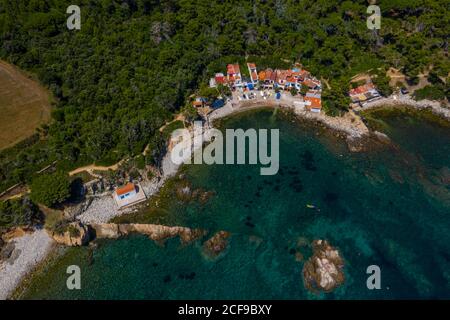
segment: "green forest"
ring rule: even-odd
[[[186,99],[215,72],[224,71],[227,63],[253,61],[261,68],[288,67],[298,61],[316,76],[327,80],[331,87],[323,93],[326,110],[332,114],[347,109],[349,79],[358,73],[373,70],[380,74],[379,85],[386,93],[385,71],[391,66],[400,69],[412,83],[417,80],[417,75],[432,64],[434,76],[447,78],[450,70],[448,51],[450,1],[444,0],[384,0],[376,2],[382,10],[381,30],[369,30],[366,25],[368,1],[294,0],[217,1],[173,0],[76,0],[81,9],[81,30],[68,30],[66,26],[66,7],[76,3],[72,0],[0,0],[0,58],[34,74],[54,94],[55,102],[51,124],[44,126],[32,137],[14,147],[0,152],[0,191],[20,182],[30,182],[34,172],[57,160],[58,169],[65,170],[87,163],[111,164],[124,157],[140,154],[148,143],[152,147],[146,163],[156,163],[164,145],[163,137],[157,129],[185,105]]]

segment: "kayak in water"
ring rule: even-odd
[[[310,209],[314,209],[318,212],[320,212],[320,209],[316,207],[316,206],[311,204],[307,204],[306,207]]]

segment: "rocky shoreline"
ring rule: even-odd
[[[268,107],[277,107],[286,108],[294,111],[294,114],[301,118],[311,121],[315,121],[324,125],[330,129],[344,133],[346,135],[355,139],[363,137],[369,134],[369,130],[362,120],[355,113],[350,110],[345,116],[339,117],[333,117],[326,115],[323,113],[316,113],[305,111],[295,107],[293,100],[287,99],[282,99],[278,101],[256,99],[253,101],[240,102],[234,104],[229,102],[223,107],[214,111],[208,116],[207,121],[211,127],[214,121],[219,119],[250,110],[253,110]]]
[[[100,239],[116,239],[134,233],[146,235],[152,240],[162,244],[165,240],[179,236],[181,244],[185,245],[202,238],[207,234],[207,231],[202,229],[193,229],[185,227],[175,226],[169,226],[150,224],[114,224],[110,223],[108,224],[92,224],[88,226],[93,230],[95,238]]]
[[[409,96],[389,96],[391,97],[384,98],[371,102],[366,103],[363,107],[356,108],[355,110],[360,111],[374,109],[384,108],[389,107],[393,107],[406,106],[420,111],[423,110],[430,110],[433,114],[449,121],[450,121],[450,108],[442,106],[440,102],[427,100],[416,101]]]
[[[3,249],[7,246],[10,247],[5,249],[8,251],[0,262],[0,300],[6,300],[20,284],[23,278],[27,276],[34,267],[46,258],[53,248],[55,243],[53,240],[44,229],[38,229],[33,231],[31,230],[16,237],[9,239]]]
[[[189,243],[197,239],[202,238],[208,233],[204,230],[191,229],[184,227],[173,227],[157,225],[140,225],[136,224],[120,225],[107,223],[113,218],[126,213],[134,212],[132,207],[122,211],[116,208],[113,198],[109,194],[94,199],[88,208],[76,218],[82,236],[79,239],[77,234],[65,234],[61,235],[49,234],[42,229],[23,235],[14,239],[14,247],[11,256],[15,253],[15,259],[0,262],[0,299],[6,299],[33,267],[45,258],[56,242],[66,245],[83,245],[89,242],[87,237],[92,230],[97,238],[104,238],[115,239],[133,233],[145,234],[157,242],[163,242],[167,239],[179,236],[182,243]],[[300,118],[319,123],[330,129],[343,134],[351,151],[362,151],[368,139],[375,138],[379,141],[389,143],[389,138],[384,134],[370,131],[358,115],[351,110],[345,117],[334,117],[298,110],[287,101],[276,102],[258,101],[254,103],[242,103],[238,107],[228,103],[222,108],[216,110],[208,116],[206,124],[206,136],[212,127],[215,120],[250,110],[268,107],[285,107],[291,111]],[[325,291],[332,290],[343,281],[343,276],[340,272],[344,263],[335,256],[330,256],[330,252],[336,251],[325,242],[320,244],[315,244],[314,258],[306,263],[303,273],[305,278],[305,284],[312,290],[319,289]],[[428,101],[415,101],[410,98],[396,99],[389,97],[369,103],[362,108],[354,108],[359,111],[392,106],[409,106],[419,110],[431,109],[433,113],[450,121],[450,110],[441,106],[438,102]],[[179,166],[171,161],[171,155],[169,151],[162,161],[161,175],[141,185],[148,197],[157,193],[168,179],[177,173]],[[215,258],[227,247],[229,234],[222,230],[203,243],[203,251],[208,256]],[[328,274],[319,270],[325,266],[337,271]],[[326,263],[322,263],[323,257],[332,259]],[[91,230],[84,229],[87,224]],[[334,265],[334,269],[330,266],[328,262]]]
[[[439,102],[430,101],[426,100],[417,102],[409,97],[404,96],[400,99],[392,97],[380,99],[366,104],[363,108],[356,108],[350,111],[341,117],[334,117],[328,116],[323,113],[314,113],[301,110],[295,107],[292,100],[287,96],[278,101],[255,99],[254,101],[236,102],[232,102],[228,101],[224,107],[215,110],[207,116],[203,135],[207,138],[214,126],[214,121],[244,112],[269,107],[278,107],[285,108],[292,111],[298,117],[307,121],[315,122],[322,125],[327,128],[336,132],[339,136],[343,137],[348,147],[351,152],[361,152],[366,150],[371,141],[377,141],[383,143],[389,142],[389,138],[384,134],[377,132],[372,132],[366,125],[358,114],[354,112],[389,106],[398,106],[407,105],[420,110],[431,108],[435,114],[440,116],[450,121],[450,109],[442,108]],[[76,218],[83,223],[107,223],[113,218],[126,213],[132,213],[134,208],[128,208],[120,210],[117,208],[112,197],[108,195],[95,198],[85,211]],[[180,166],[171,161],[171,154],[170,151],[164,156],[162,163],[160,176],[154,178],[150,181],[145,181],[141,183],[147,198],[156,194],[168,179],[176,174]],[[201,137],[193,137],[193,141]],[[186,153],[188,157],[191,154]]]

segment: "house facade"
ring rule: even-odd
[[[242,77],[240,70],[239,63],[234,63],[236,64],[228,64],[227,67],[227,80],[230,85],[235,88],[237,87],[238,88],[243,86]]]
[[[349,95],[353,103],[362,103],[370,101],[376,99],[380,98],[381,96],[377,90],[372,82],[369,82],[365,84],[352,89],[349,91]]]

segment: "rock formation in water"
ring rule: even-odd
[[[179,236],[182,243],[187,244],[204,236],[207,232],[201,229],[191,229],[186,227],[157,225],[153,224],[113,224],[92,224],[90,226],[95,232],[97,238],[118,238],[133,233],[137,233],[146,235],[151,239],[155,241],[162,242],[167,239]]]
[[[365,139],[361,138],[357,138],[350,136],[348,136],[346,140],[348,148],[351,152],[361,152],[365,150]]]
[[[345,279],[343,270],[344,266],[344,262],[337,249],[333,248],[326,240],[315,240],[312,245],[313,253],[312,257],[306,262],[303,268],[303,275],[305,287],[313,292],[317,292],[321,291],[328,292],[332,291],[343,283]]]
[[[215,195],[215,191],[207,191],[201,188],[196,189],[192,189],[191,183],[186,180],[179,180],[175,190],[177,198],[181,201],[187,203],[193,201],[197,201],[202,205],[206,204],[211,197]]]
[[[58,231],[53,231],[47,230],[47,232],[58,244],[62,244],[68,246],[79,246],[86,245],[90,241],[90,237],[89,228],[85,225],[80,222],[73,222],[64,227],[62,232]]]
[[[220,231],[215,234],[203,244],[203,249],[205,253],[208,257],[215,258],[227,248],[228,244],[228,238],[230,237],[230,233],[225,231]]]

